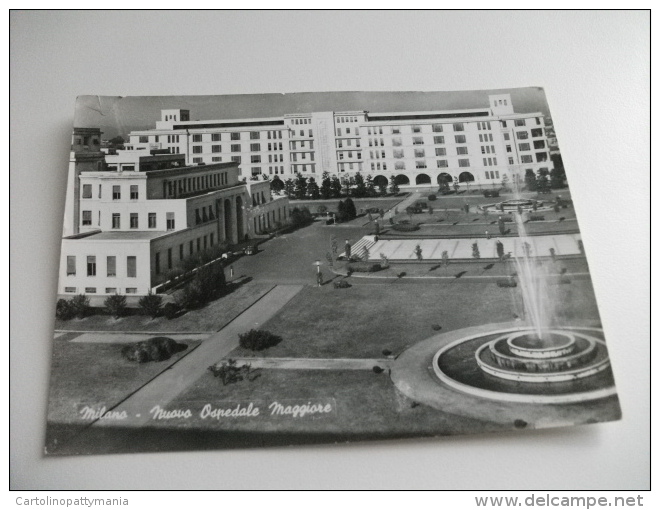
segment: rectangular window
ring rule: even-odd
[[[432,131],[435,132],[443,132],[443,128],[442,124],[433,124],[432,127]]]
[[[528,143],[520,143],[519,146],[519,151],[529,151],[530,149],[530,144]]]
[[[77,289],[74,287],[65,287],[65,292],[68,293],[76,293]]]
[[[107,256],[107,276],[110,277],[115,277],[116,275],[116,257],[114,256]]]
[[[505,141],[511,140],[510,139],[509,133],[505,133],[504,132],[503,137]]]
[[[466,139],[465,135],[455,135],[455,143],[466,143]]]
[[[74,256],[67,256],[67,276],[75,276],[76,274],[76,257]]]
[[[514,163],[514,159],[513,157],[509,157],[508,159],[508,163],[511,165],[515,164]]]
[[[421,131],[421,126],[415,125],[413,125],[412,128],[412,132],[415,133],[420,133]]]
[[[110,287],[106,287],[105,289],[105,293],[108,294],[117,294],[117,289],[115,288]]]
[[[113,192],[112,196],[113,200],[120,200],[121,198],[121,190],[119,185],[113,185],[112,190],[113,188]]]
[[[525,131],[519,131],[521,132],[517,132],[516,135],[517,139],[524,140],[528,139],[528,133]]]
[[[257,175],[261,174],[261,168],[259,167],[252,167],[251,170],[251,175]]]
[[[464,124],[462,123],[454,123],[453,126],[453,130],[456,131],[464,131]]]
[[[83,226],[92,224],[92,211],[82,211],[82,224]]]
[[[427,168],[426,161],[424,160],[417,160],[416,163],[416,168],[419,169]]]
[[[156,228],[156,217],[157,219],[156,213],[148,213],[148,228]]]
[[[92,185],[90,184],[83,184],[82,197],[83,198],[92,198]]]
[[[415,149],[414,152],[415,157],[425,157],[425,153],[424,149]]]
[[[434,144],[444,144],[445,142],[444,136],[436,136],[432,139],[434,139]]]
[[[241,152],[241,145],[239,144],[232,144],[231,147],[231,152]]]
[[[448,167],[448,163],[447,160],[437,160],[437,167],[441,168],[445,168]]]
[[[212,153],[220,153],[221,151],[221,146],[219,145],[212,145]]]
[[[233,132],[230,137],[232,141],[233,140],[240,140],[240,133],[238,132]]]
[[[160,274],[161,270],[160,265],[160,253],[156,253],[155,255],[155,259],[154,268],[156,274]]]
[[[120,229],[120,213],[113,213],[112,216],[112,228],[115,229]]]
[[[469,159],[458,159],[459,167],[468,167],[470,166],[470,162]]]
[[[514,122],[515,127],[524,127],[525,125],[525,119],[516,119]]]
[[[212,134],[212,141],[216,142],[217,141],[221,141],[221,134],[219,133],[216,133]]]
[[[258,132],[252,131],[254,132],[250,132],[250,139],[252,140],[256,140],[260,139],[260,132],[256,131]]]
[[[511,153],[509,152],[513,152],[512,151],[511,145],[506,145],[506,152]]]
[[[502,126],[503,128],[507,128],[507,121],[501,121]]]
[[[193,142],[197,143],[202,142],[202,134],[193,134],[192,139]]]
[[[251,163],[260,163],[261,161],[261,156],[259,155],[252,155],[251,158]]]
[[[200,154],[204,151],[202,151],[202,146],[197,145],[192,147],[193,150],[191,151],[195,154]]]
[[[250,150],[253,152],[259,152],[260,150],[260,144],[258,143],[252,143],[254,144],[250,144]]]
[[[136,213],[130,213],[130,228],[133,229],[137,229],[138,227],[138,214]]]
[[[139,136],[139,143],[148,143],[148,136]]]
[[[446,154],[446,148],[436,148],[435,151],[436,156],[445,156]]]
[[[423,138],[421,137],[414,137],[413,140],[413,145],[422,145],[423,143]]]
[[[532,137],[539,137],[543,136],[543,130],[539,128],[534,128],[536,129],[532,129],[531,132]]]
[[[533,161],[533,157],[530,155],[525,155],[521,156],[521,162],[524,163],[532,163]]]
[[[167,212],[166,215],[166,226],[167,230],[174,230],[175,228],[175,217],[173,212]]]
[[[133,200],[137,200],[138,198],[138,186],[136,185],[131,185],[130,188],[130,199]]]
[[[536,161],[539,162],[543,162],[547,161],[547,153],[545,152],[540,152],[536,153]]]
[[[457,155],[464,155],[468,154],[468,148],[465,146],[461,146],[456,148],[457,150]]]
[[[87,256],[87,276],[96,276],[96,257],[94,256]]]
[[[94,287],[86,287],[85,289],[85,293],[88,294],[95,294],[96,292],[96,288]]]
[[[167,260],[168,270],[171,269],[172,269],[173,265],[172,248],[168,248],[167,253]]]
[[[126,288],[126,294],[136,294],[137,292],[137,288]]]
[[[545,148],[545,144],[544,140],[538,140],[533,142],[534,145],[534,149],[543,149]]]

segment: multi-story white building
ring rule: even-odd
[[[80,294],[96,295],[123,294],[145,295],[169,278],[173,270],[181,269],[185,260],[222,244],[230,245],[261,234],[265,231],[287,221],[289,214],[288,198],[272,198],[268,181],[245,183],[239,180],[237,163],[227,162],[206,165],[186,166],[184,155],[152,153],[144,150],[120,152],[115,156],[104,156],[99,147],[100,131],[91,129],[75,129],[70,164],[58,293],[63,295]],[[83,134],[89,138],[89,143],[81,143]]]
[[[506,174],[510,180],[523,178],[528,169],[536,173],[541,169],[552,170],[542,113],[515,113],[509,94],[488,95],[488,104],[481,108],[456,110],[384,113],[370,113],[366,111],[320,112],[266,118],[190,121],[189,110],[164,110],[155,130],[132,131],[128,147],[135,149],[163,149],[174,154],[183,154],[188,164],[234,162],[239,164],[239,176],[249,179],[258,175],[278,176],[285,179],[299,173],[317,178],[325,171],[338,176],[351,176],[358,172],[372,176],[376,185],[387,185],[393,180],[399,185],[435,185],[455,180],[489,185],[500,183]]]

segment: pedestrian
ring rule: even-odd
[[[487,239],[491,239],[491,235],[490,235],[488,230],[485,231],[485,232]]]
[[[234,275],[234,270],[233,265],[229,267],[230,273],[230,279],[233,279]]]

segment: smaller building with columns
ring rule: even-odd
[[[284,197],[272,198],[269,181],[246,183],[238,179],[238,164],[231,162],[204,165],[186,166],[184,157],[142,150],[121,152],[115,157],[106,158],[94,147],[87,150],[72,151],[67,205],[62,246],[58,294],[62,297],[80,294],[105,296],[114,294],[145,295],[182,270],[187,261],[207,251],[230,246],[255,237],[287,222],[290,213],[288,199]],[[89,158],[98,158],[99,165],[90,166]],[[84,161],[85,166],[80,168],[79,161]]]

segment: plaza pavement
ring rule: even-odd
[[[385,369],[389,369],[392,365],[395,359],[333,358],[232,358],[236,360],[238,366],[246,364],[250,364],[253,369],[261,368],[266,369],[312,370],[372,370],[376,366]]]

